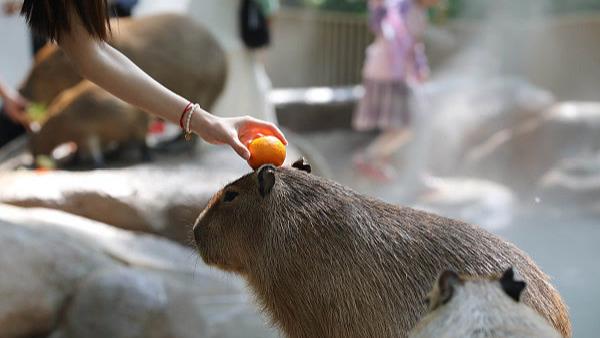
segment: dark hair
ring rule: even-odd
[[[24,0],[21,15],[25,16],[26,20],[33,31],[38,34],[48,38],[54,41],[60,40],[61,34],[70,31],[72,23],[72,15],[76,14],[91,37],[106,41],[111,32],[108,11],[107,0]]]

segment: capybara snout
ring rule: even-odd
[[[225,187],[212,198],[206,208],[197,219],[193,228],[194,240],[203,259],[208,265],[215,265],[223,269],[244,272],[248,263],[249,253],[256,253],[261,242],[268,231],[268,227],[260,225],[269,224],[263,221],[267,211],[265,199],[275,183],[273,177],[276,169],[271,166],[264,166],[258,171],[243,177]]]

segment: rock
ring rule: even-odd
[[[105,255],[79,242],[76,237],[68,233],[54,232],[51,228],[40,232],[41,223],[31,224],[17,220],[6,219],[17,211],[0,206],[0,269],[2,273],[0,280],[0,293],[2,300],[0,304],[0,337],[30,337],[43,334],[51,331],[68,296],[68,291],[76,289],[78,281],[95,268],[112,264],[112,260]],[[19,211],[20,218],[24,218],[21,211]]]
[[[165,316],[167,308],[168,298],[163,281],[147,274],[129,269],[107,269],[92,273],[88,278],[81,282],[74,297],[70,301],[61,330],[63,330],[65,336],[74,337],[116,337],[163,337],[168,334],[164,324],[167,320]],[[205,328],[200,322],[198,328],[202,330],[197,334],[201,336]]]
[[[251,304],[247,293],[239,280],[226,281],[216,272],[201,263],[193,250],[155,236],[136,234],[58,211],[42,209],[29,209],[0,205],[0,296],[0,338],[46,336],[54,338],[103,337],[127,337],[176,338],[209,337],[275,336],[275,332],[264,325],[262,318]],[[239,317],[247,319],[236,323],[235,330],[231,331],[230,319]],[[228,335],[217,335],[226,331]]]
[[[530,119],[516,126],[502,130],[489,138],[486,142],[470,150],[464,162],[464,173],[497,181],[508,186],[521,194],[531,194],[534,190],[537,183],[545,174],[563,160],[587,155],[594,152],[600,145],[600,103],[566,102],[554,106],[539,117]]]
[[[459,80],[448,78],[442,78],[429,82],[416,92],[419,104],[417,107],[418,111],[417,127],[415,139],[422,152],[428,152],[427,167],[437,174],[445,176],[463,175],[460,171],[465,154],[499,131],[518,125],[530,118],[538,116],[555,102],[551,94],[520,79],[503,77],[487,79],[463,77]]]
[[[538,194],[547,202],[557,204],[568,203],[575,203],[578,207],[591,208],[595,208],[600,207],[600,158],[597,154],[579,158],[572,158],[561,161],[556,167],[552,169],[542,177],[538,184]]]
[[[155,163],[127,168],[80,172],[56,171],[47,172],[25,171],[0,171],[0,202],[23,207],[41,207],[61,210],[128,230],[138,231],[161,235],[185,244],[190,244],[191,225],[215,192],[226,184],[251,170],[231,149],[223,147],[204,150],[203,155],[159,158]],[[300,152],[290,144],[286,161],[287,166],[300,157]],[[312,164],[314,174],[327,174],[324,161],[320,160]],[[313,153],[307,159],[320,159],[315,149],[308,148],[302,149],[303,153]]]
[[[318,87],[278,89],[272,90],[269,96],[271,101],[276,107],[277,118],[281,126],[283,126],[297,132],[314,132],[338,129],[350,129],[352,126],[352,117],[354,109],[363,91],[360,86],[347,86],[345,87]]]
[[[149,170],[132,169],[80,172],[52,172],[40,174],[35,172],[26,171],[0,174],[0,200],[4,203],[25,207],[43,207],[61,210],[129,230],[160,234],[181,242],[186,242],[189,229],[194,220],[213,194],[224,183],[240,174],[223,172],[211,174],[206,171],[189,168]]]

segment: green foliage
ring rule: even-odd
[[[297,6],[310,7],[322,10],[338,11],[343,12],[347,12],[362,13],[366,12],[366,0],[284,0],[281,2],[286,5]]]
[[[45,105],[37,103],[33,103],[28,107],[27,112],[28,118],[32,121],[36,122],[40,122],[44,120],[46,118],[46,114],[47,110]]]
[[[449,18],[482,18],[492,14],[491,11],[500,8],[507,13],[520,17],[525,18],[535,15],[556,15],[580,12],[596,11],[600,10],[600,0],[500,0],[445,0],[445,16]]]
[[[500,3],[516,9],[515,13],[522,17],[526,17],[531,14],[561,14],[588,11],[600,11],[600,0],[440,0],[440,5],[430,11],[432,18],[482,18],[490,14],[490,8],[496,6]],[[282,3],[289,6],[302,7],[310,7],[322,10],[362,13],[366,12],[366,7],[367,0],[282,0]]]

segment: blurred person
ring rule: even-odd
[[[422,39],[423,34],[427,26],[427,9],[436,4],[438,0],[369,0],[369,26],[375,35],[375,41],[367,48],[363,74],[364,95],[361,99],[354,114],[353,121],[354,128],[359,131],[380,130],[381,134],[365,149],[355,154],[354,161],[356,168],[365,175],[380,181],[388,181],[396,177],[396,173],[392,161],[393,155],[411,140],[414,116],[413,93],[415,87],[424,82],[429,76],[429,69]]]
[[[33,31],[59,44],[83,77],[90,80],[114,95],[131,104],[161,117],[183,127],[187,127],[206,141],[213,144],[227,144],[241,157],[248,160],[250,153],[244,144],[249,136],[258,132],[279,137],[284,144],[288,144],[281,132],[274,124],[256,119],[248,116],[224,118],[213,115],[166,88],[146,74],[130,60],[106,42],[111,32],[109,20],[107,0],[24,0],[21,12]]]
[[[26,132],[24,126],[27,122],[25,117],[28,104],[27,100],[21,96],[18,92],[0,80],[0,98],[3,105],[0,111],[0,147]]]

